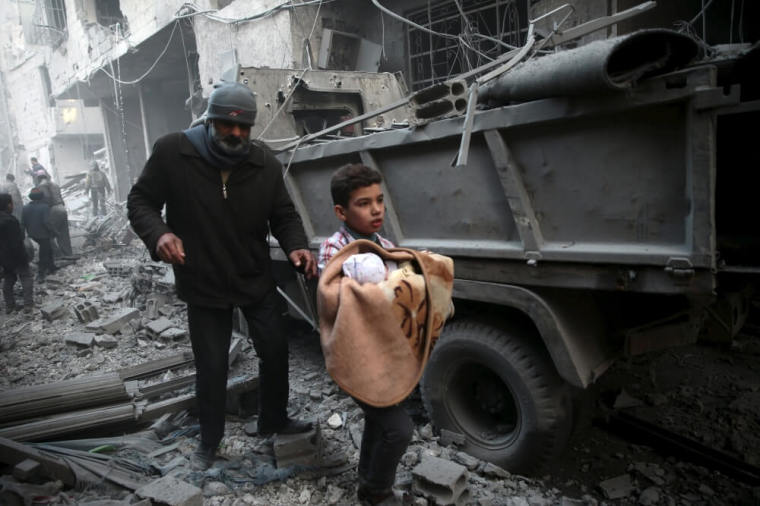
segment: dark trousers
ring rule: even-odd
[[[71,256],[73,252],[72,251],[69,227],[67,211],[63,205],[53,205],[50,210],[50,222],[55,232],[55,238],[57,250],[64,256]]]
[[[226,390],[228,370],[228,356],[232,330],[232,307],[223,309],[203,307],[188,304],[188,322],[196,369],[196,391],[202,444],[207,447],[217,447],[224,434]],[[259,359],[259,428],[279,428],[287,421],[288,381],[288,345],[276,292],[272,291],[258,304],[241,308],[248,324],[253,344]]]
[[[399,405],[381,408],[370,406],[358,400],[354,399],[364,412],[365,422],[361,445],[358,469],[359,485],[369,490],[378,492],[390,490],[394,484],[397,466],[411,439],[414,427],[412,420],[404,408]]]
[[[93,208],[92,212],[94,216],[105,215],[105,190],[96,188],[90,188],[90,195]]]
[[[47,274],[54,272],[56,269],[54,264],[52,247],[50,238],[39,239],[33,238],[39,247],[38,276],[43,277]]]
[[[20,279],[23,293],[23,302],[25,307],[33,307],[33,281],[30,269],[28,264],[12,270],[5,269],[3,284],[3,292],[6,308],[10,309],[15,308],[15,299],[13,289],[16,281]]]

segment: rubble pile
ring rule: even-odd
[[[67,177],[68,181],[61,186],[61,193],[66,204],[70,225],[85,231],[84,251],[101,249],[118,245],[127,245],[136,237],[128,223],[125,203],[113,201],[113,194],[109,194],[105,199],[106,214],[102,216],[94,216],[92,212],[92,206],[89,194],[85,187],[86,172]]]
[[[115,246],[110,242],[98,249],[85,250],[82,257],[35,287],[35,315],[14,314],[0,317],[0,468],[0,504],[7,498],[47,497],[47,504],[202,504],[218,506],[316,504],[356,504],[356,469],[363,425],[362,411],[326,374],[317,334],[303,322],[291,321],[290,416],[317,421],[316,430],[303,435],[263,438],[256,435],[257,361],[249,339],[236,332],[232,345],[226,434],[213,467],[204,472],[192,471],[188,460],[198,442],[198,421],[192,416],[194,373],[184,305],[174,295],[171,268],[152,261],[140,244]],[[602,504],[748,504],[760,502],[760,489],[691,463],[658,454],[649,447],[620,439],[592,425],[577,434],[556,467],[540,478],[523,477],[477,459],[435,434],[416,391],[405,403],[416,423],[413,439],[398,468],[397,485],[409,504],[549,505]],[[730,349],[690,347],[619,364],[599,388],[616,391],[619,405],[655,420],[665,419],[668,426],[704,442],[719,441],[749,462],[758,462],[757,370],[760,342],[756,334],[742,335]],[[688,414],[686,407],[702,410]]]

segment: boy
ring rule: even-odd
[[[44,200],[44,193],[38,188],[33,188],[29,194],[30,202],[24,206],[22,215],[24,226],[28,235],[39,245],[39,255],[37,280],[40,282],[44,281],[45,276],[58,270],[54,264],[51,240],[54,235],[52,227],[50,223],[50,207]]]
[[[33,282],[29,267],[29,262],[23,242],[23,235],[18,221],[13,215],[14,206],[12,195],[5,193],[0,193],[0,264],[4,271],[3,293],[6,306],[6,313],[9,314],[17,310],[13,289],[16,279],[20,280],[22,286],[24,303],[24,313],[31,313],[33,309]]]
[[[357,495],[362,504],[399,504],[392,490],[397,466],[412,437],[413,423],[407,412],[399,404],[381,408],[371,406],[354,398],[365,414],[365,427],[362,439],[358,469],[359,484]],[[377,233],[382,226],[385,211],[381,186],[382,176],[377,171],[360,164],[350,164],[342,167],[335,172],[331,181],[331,191],[336,216],[344,223],[339,230],[321,244],[318,261],[320,273],[333,256],[345,246],[356,239],[368,239],[387,249],[395,245]]]

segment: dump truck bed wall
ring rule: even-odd
[[[286,180],[314,249],[337,228],[329,192],[330,173],[343,164],[362,162],[383,172],[387,216],[383,232],[401,246],[430,249],[456,258],[457,278],[516,284],[666,293],[709,293],[714,289],[715,245],[714,204],[715,184],[714,107],[731,101],[733,97],[716,94],[714,69],[703,67],[652,79],[629,92],[590,97],[547,99],[476,112],[467,167],[455,168],[464,119],[460,117],[432,122],[426,125],[303,147],[279,156],[287,169]]]

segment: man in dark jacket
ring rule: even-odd
[[[93,216],[99,216],[106,214],[105,204],[106,194],[111,193],[111,186],[105,174],[100,170],[97,160],[90,161],[90,169],[86,177],[85,184],[85,190],[89,191],[93,209]]]
[[[38,271],[37,280],[41,282],[44,281],[45,276],[57,270],[53,260],[53,255],[51,243],[51,239],[54,235],[50,222],[50,209],[48,205],[44,200],[44,193],[38,188],[33,188],[29,194],[30,202],[24,206],[22,214],[24,226],[28,235],[39,245],[39,250]]]
[[[9,172],[6,176],[4,183],[0,183],[0,193],[6,193],[12,196],[11,197],[13,202],[13,215],[20,223],[23,204],[20,191],[15,181],[15,176]]]
[[[33,309],[33,282],[29,267],[29,263],[23,241],[23,234],[18,221],[13,214],[14,206],[12,196],[6,193],[0,193],[0,265],[4,273],[3,292],[7,315],[17,310],[13,289],[16,281],[20,280],[22,287],[25,313],[31,313]]]
[[[54,233],[55,243],[55,253],[65,256],[70,256],[73,254],[71,245],[68,216],[64,201],[59,186],[51,181],[48,175],[41,175],[37,186],[44,194],[44,201],[50,208],[50,223]]]
[[[164,136],[157,141],[140,177],[129,193],[127,204],[131,226],[144,242],[153,258],[173,264],[178,296],[187,303],[189,330],[197,370],[196,385],[202,441],[193,456],[193,468],[204,469],[210,466],[224,433],[225,394],[233,307],[240,307],[252,331],[252,338],[259,360],[259,403],[258,434],[263,435],[306,432],[312,424],[288,418],[288,347],[272,272],[267,236],[270,230],[294,266],[303,270],[308,277],[316,275],[316,261],[309,250],[302,224],[284,185],[281,165],[266,148],[250,142],[250,127],[254,124],[256,109],[255,97],[249,88],[241,84],[227,83],[213,91],[209,99],[207,122],[184,131]],[[160,216],[165,203],[166,223]]]

